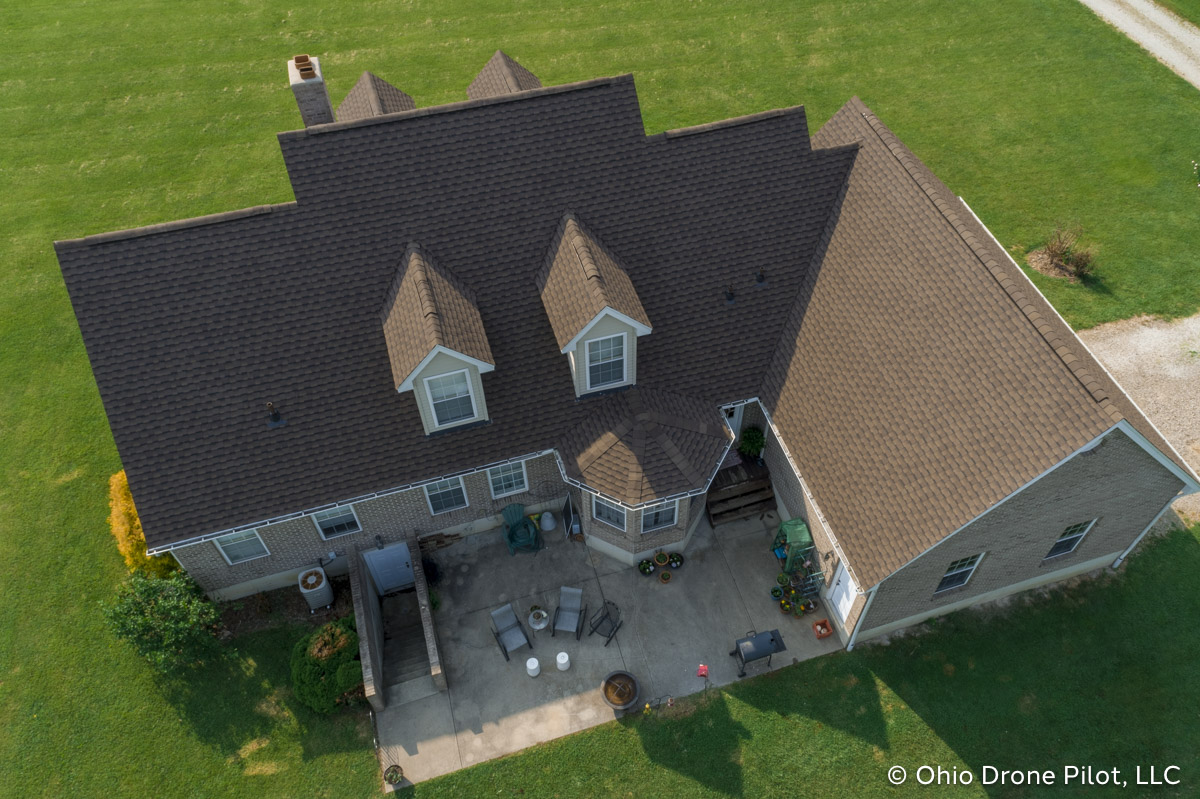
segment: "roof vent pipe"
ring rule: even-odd
[[[296,56],[288,62],[289,81],[303,120],[305,127],[335,122],[335,118],[328,92],[320,68],[319,60],[304,53]]]

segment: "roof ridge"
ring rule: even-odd
[[[606,284],[591,250],[591,243],[590,239],[574,215],[568,215],[564,235],[570,236],[570,244],[578,259],[585,275],[586,284],[595,298],[605,305],[609,305],[605,289]]]
[[[283,203],[259,205],[231,211],[221,212],[162,223],[157,223],[123,230],[91,235],[79,238],[54,241],[54,245],[58,250],[98,245],[123,240],[232,221],[244,218],[272,213],[278,210],[289,210],[297,206],[298,202],[294,201]]]
[[[429,335],[434,346],[442,345],[444,340],[444,334],[441,317],[433,288],[427,272],[428,265],[419,248],[411,247],[409,253],[409,268],[414,269],[414,275],[418,297],[421,306],[422,318],[426,324],[426,331]]]
[[[864,120],[935,208],[950,224],[967,246],[1069,371],[1103,411],[1115,422],[1125,417],[1113,404],[1108,394],[1090,372],[1083,368],[1083,362],[1064,339],[1056,335],[1054,329],[1027,301],[1024,292],[1004,274],[1000,264],[984,250],[983,246],[939,191],[940,182],[859,98],[855,97],[849,102],[856,105]]]

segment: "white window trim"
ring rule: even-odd
[[[1063,557],[1074,553],[1087,535],[1097,522],[1097,518],[1090,521],[1082,532],[1078,536],[1073,547],[1069,550],[1053,555],[1048,555],[1043,558],[1043,562]],[[1061,541],[1063,537],[1061,534],[1052,545],[1051,550]]]
[[[470,507],[469,497],[466,491],[464,482],[461,476],[446,478],[423,486],[423,490],[429,511],[432,516],[442,515]],[[440,511],[434,511],[430,498],[429,490],[430,486],[439,483],[451,481],[449,480],[457,480],[462,491],[465,504],[461,506]]]
[[[678,522],[679,499],[673,501],[674,507],[673,519],[671,523],[648,528],[645,526],[645,522],[647,511],[652,511],[656,508],[673,503],[661,503],[643,508],[641,519],[642,523],[641,530],[642,534],[670,528],[676,526]]]
[[[624,331],[616,334],[598,337],[582,342],[584,352],[585,370],[585,384],[588,391],[613,388],[627,384],[629,372],[628,365],[629,352],[628,343],[628,335]],[[590,343],[599,342],[618,337],[622,339],[622,380],[593,388],[591,383],[590,370],[591,363],[590,356]]]
[[[939,590],[935,590],[933,595],[936,596],[967,586],[980,565],[987,555],[986,551],[980,554],[968,573],[966,579],[960,584]],[[950,575],[949,573],[945,573],[939,579],[939,583]],[[954,572],[957,574],[962,572]]]
[[[524,485],[519,489],[514,490],[499,494],[495,494],[491,473],[495,469],[513,465],[512,463],[505,464],[501,464],[491,467],[487,471],[487,475],[489,487],[493,499],[497,499],[518,494],[527,492],[529,488],[528,476],[525,461],[522,460],[515,463],[521,467],[523,481]]]
[[[601,499],[600,497],[593,495],[592,510],[592,520],[602,523],[619,530],[625,532],[627,525],[627,511],[619,505]],[[596,513],[596,505],[597,501],[604,502],[605,505],[620,510],[622,515],[622,526],[618,527],[605,519],[599,517]]]
[[[428,402],[430,421],[433,429],[444,429],[472,422],[478,419],[478,405],[474,396],[474,388],[472,384],[472,376],[469,369],[459,369],[422,378],[423,384]],[[460,373],[466,375],[466,386],[468,390],[468,397],[471,403],[472,413],[471,417],[458,420],[444,424],[438,422],[437,414],[429,384],[430,380],[451,376]]]
[[[353,505],[342,505],[331,508],[326,508],[322,510],[316,511],[310,516],[320,536],[324,540],[330,540],[362,532],[364,528]],[[325,512],[344,509],[348,509],[354,517],[356,523],[359,529],[357,530],[340,533],[330,536],[326,536],[320,525],[317,515]]]
[[[214,539],[213,540],[214,545],[218,550],[228,566],[235,566],[265,557],[270,556],[270,551],[263,540],[256,527],[249,531],[236,531]],[[252,532],[262,545],[264,550],[264,554],[241,560],[234,562],[229,559],[220,543],[220,538],[235,535],[239,535],[246,532]]]

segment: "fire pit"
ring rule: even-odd
[[[603,700],[612,708],[623,711],[632,708],[638,700],[639,688],[637,681],[632,675],[624,671],[615,671],[606,676],[601,687]]]

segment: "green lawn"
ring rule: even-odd
[[[1154,0],[1155,2],[1196,25],[1200,25],[1200,0]]]
[[[979,13],[971,4],[919,2],[713,2],[473,3],[462,0],[317,3],[33,0],[4,7],[5,55],[0,72],[0,176],[6,189],[0,241],[0,575],[5,603],[0,639],[0,796],[231,796],[358,795],[373,789],[369,747],[353,745],[359,730],[307,717],[255,710],[284,682],[283,652],[273,632],[240,643],[247,657],[243,678],[209,674],[210,697],[186,696],[153,680],[141,663],[103,631],[97,606],[122,575],[119,559],[104,527],[106,480],[120,466],[50,245],[51,240],[292,199],[273,133],[299,125],[283,62],[297,51],[320,55],[337,102],[367,67],[413,94],[421,105],[461,99],[472,75],[500,45],[551,84],[631,71],[636,75],[648,132],[804,102],[815,127],[857,93],[988,222],[1004,244],[1021,252],[1039,244],[1057,220],[1078,222],[1099,251],[1098,281],[1075,287],[1034,277],[1073,324],[1084,326],[1141,313],[1188,315],[1200,307],[1200,282],[1193,242],[1200,200],[1189,162],[1200,159],[1200,95],[1072,0],[1012,0]],[[885,683],[917,711],[889,739],[889,751],[971,750],[934,700],[885,673]],[[876,667],[866,653],[816,666],[838,679]],[[755,689],[740,687],[705,713],[743,714]],[[740,780],[766,780],[782,766],[746,761]],[[616,739],[653,733],[612,726],[594,734]],[[1018,751],[1048,746],[1045,736],[1027,730]],[[1168,745],[1169,736],[1143,724],[1131,733]],[[505,779],[510,761],[468,779]],[[244,761],[237,753],[265,737],[271,741]],[[946,647],[969,652],[969,634]],[[812,763],[791,750],[781,761]]]

